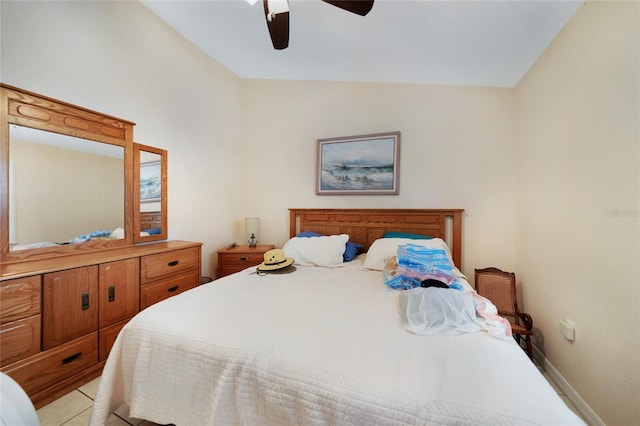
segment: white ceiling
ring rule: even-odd
[[[319,0],[290,0],[290,40],[288,49],[277,51],[272,47],[265,21],[262,0],[252,6],[245,0],[220,0],[196,1],[174,0],[170,1],[141,1],[144,5],[189,40],[238,76],[253,79],[272,79],[384,82],[475,86],[514,87],[558,33],[582,5],[582,0],[431,1],[427,0],[376,0],[370,13],[364,17],[350,13]]]

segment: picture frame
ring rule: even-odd
[[[316,195],[399,195],[400,138],[400,131],[321,139],[317,139],[316,185]]]
[[[140,164],[140,203],[158,202],[161,201],[161,161],[153,161]]]

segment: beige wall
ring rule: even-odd
[[[181,37],[138,2],[61,1],[51,2],[22,2],[0,1],[0,77],[2,82],[135,122],[134,141],[168,150],[169,238],[203,242],[203,274],[212,275],[216,250],[234,239],[233,226],[240,205],[238,175],[242,137],[242,80],[229,72]]]
[[[304,207],[464,208],[463,271],[472,276],[474,267],[494,265],[510,269],[514,267],[515,229],[514,105],[513,90],[413,85],[368,84],[317,82],[263,81],[245,81],[245,140],[241,173],[244,179],[243,210],[262,218],[261,230],[266,242],[282,245],[288,236],[287,207]],[[400,194],[395,196],[319,196],[315,194],[316,139],[401,130],[400,177]]]
[[[538,337],[535,342],[549,360],[607,425],[640,424],[640,302],[638,262],[639,139],[639,2],[587,2],[569,23],[516,88],[517,112],[517,269],[527,309],[533,316]],[[576,325],[575,342],[566,341],[559,333],[560,320],[571,319]]]

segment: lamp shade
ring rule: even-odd
[[[245,223],[246,239],[250,246],[255,246],[258,242],[260,231],[260,217],[245,217]]]

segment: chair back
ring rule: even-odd
[[[506,272],[494,267],[481,269],[475,269],[475,286],[478,294],[490,300],[496,306],[499,315],[513,317],[518,324],[519,322],[516,313],[516,305],[517,301],[515,272]]]

